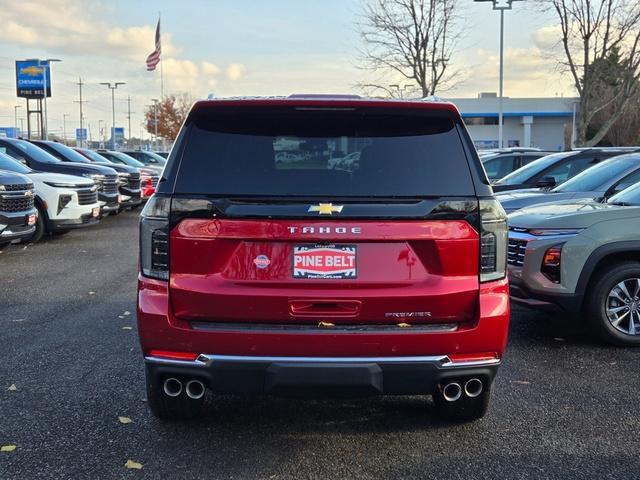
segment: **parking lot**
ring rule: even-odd
[[[145,405],[143,364],[136,333],[135,312],[137,249],[137,212],[126,212],[94,226],[30,246],[10,245],[0,255],[0,322],[2,347],[0,351],[0,445],[16,445],[15,451],[0,453],[0,479],[69,478],[494,478],[638,478],[640,462],[639,350],[604,347],[590,339],[579,324],[573,325],[558,316],[514,309],[507,358],[496,381],[492,406],[485,420],[463,425],[449,425],[433,415],[430,401],[420,397],[309,400],[265,397],[226,397],[209,399],[205,418],[191,422],[163,423],[151,416]],[[124,468],[128,459],[143,465],[141,470]],[[128,417],[132,422],[122,424],[118,417]]]

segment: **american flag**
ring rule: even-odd
[[[155,50],[147,57],[146,61],[147,71],[155,71],[156,67],[160,61],[161,51],[160,28],[160,18],[157,24],[155,35]]]

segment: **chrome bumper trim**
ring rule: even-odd
[[[320,363],[335,364],[367,364],[372,363],[385,364],[424,363],[433,364],[437,367],[449,369],[500,365],[501,361],[499,358],[453,362],[447,355],[429,356],[385,357],[283,357],[261,356],[243,356],[200,354],[196,360],[192,361],[146,356],[145,361],[151,363],[168,365],[198,367],[208,368],[215,363],[288,363],[316,364]]]

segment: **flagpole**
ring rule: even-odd
[[[160,64],[161,84],[161,97],[160,95],[161,102],[164,97],[164,89],[163,68],[163,56],[164,55],[160,54]],[[161,26],[161,13],[159,10],[159,23]]]

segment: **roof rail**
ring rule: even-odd
[[[286,97],[292,99],[342,99],[346,100],[353,99],[359,99],[363,98],[359,95],[353,94],[291,94]]]

